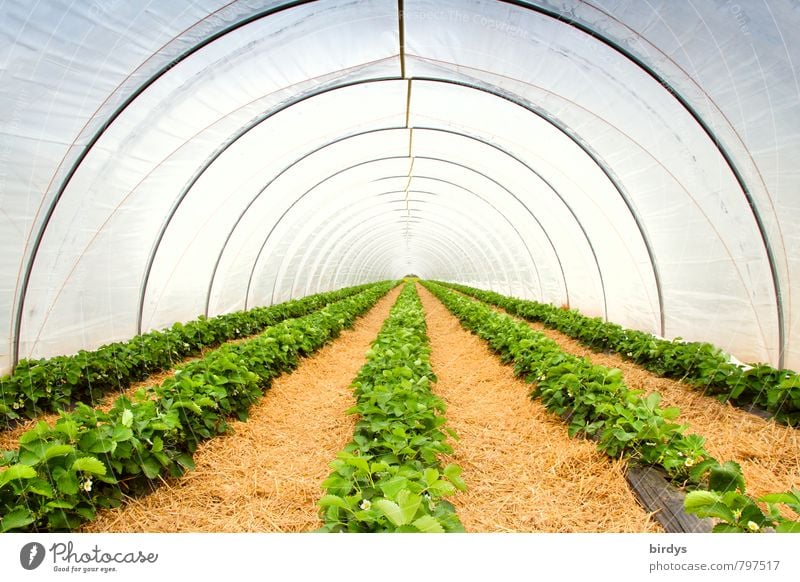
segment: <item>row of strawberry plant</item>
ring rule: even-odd
[[[560,331],[593,349],[614,351],[661,376],[682,379],[710,394],[740,406],[754,405],[770,412],[777,421],[791,425],[800,425],[800,375],[791,370],[779,370],[765,364],[755,364],[751,367],[744,367],[732,362],[726,354],[709,343],[699,342],[685,342],[678,338],[672,341],[658,338],[649,333],[624,328],[617,324],[585,316],[574,309],[566,310],[551,305],[509,297],[497,293],[450,283],[442,284],[503,309],[526,320],[540,322]]]
[[[193,466],[192,456],[201,441],[226,432],[230,417],[245,419],[250,406],[259,399],[275,377],[297,366],[300,357],[310,354],[335,337],[390,289],[394,283],[382,283],[300,318],[289,319],[268,328],[260,336],[235,344],[227,344],[179,368],[174,376],[150,390],[139,390],[133,399],[119,397],[107,413],[80,403],[73,412],[64,412],[52,428],[43,422],[21,436],[19,450],[4,452],[2,462],[7,468],[0,473],[0,531],[51,531],[70,530],[95,517],[97,509],[119,506],[124,494],[135,495],[151,490],[164,476],[178,477]]]
[[[722,464],[705,450],[703,436],[686,433],[686,426],[673,422],[679,416],[679,408],[660,408],[660,395],[656,393],[644,397],[626,386],[620,370],[594,365],[586,358],[579,358],[563,352],[555,342],[521,322],[505,314],[498,313],[483,303],[456,293],[440,285],[424,283],[461,321],[463,326],[485,340],[504,362],[514,364],[516,374],[535,384],[530,397],[540,398],[545,407],[566,419],[571,435],[583,434],[597,439],[599,449],[612,457],[625,457],[636,462],[661,467],[674,482],[699,491],[687,497],[687,510],[703,516],[712,516],[726,521],[716,527],[716,531],[760,531],[767,527],[774,527],[781,531],[800,531],[800,523],[783,518],[776,506],[781,503],[796,509],[792,500],[800,491],[774,495],[755,500],[746,495],[745,483],[739,464],[729,461]],[[733,504],[724,512],[720,507],[725,498]],[[766,513],[757,505],[756,501],[767,503]]]
[[[452,451],[446,439],[443,401],[431,393],[430,386],[435,379],[429,360],[429,348],[422,306],[413,283],[407,283],[367,355],[367,361],[353,382],[358,403],[350,412],[360,415],[353,439],[330,465],[334,470],[322,485],[327,493],[319,502],[324,525],[321,532],[445,532],[464,531],[452,505],[442,498],[465,488],[458,465],[439,466],[438,455]]]
[[[35,418],[45,411],[56,411],[78,402],[91,402],[112,389],[123,389],[153,373],[172,368],[175,363],[200,352],[203,348],[215,346],[229,340],[250,336],[287,318],[303,316],[331,302],[340,300],[363,291],[367,286],[363,285],[319,294],[270,306],[222,315],[212,318],[201,318],[184,324],[176,322],[171,328],[148,332],[125,342],[117,342],[103,346],[94,351],[81,351],[74,355],[20,361],[13,374],[0,378],[0,419],[4,420],[1,425],[9,426],[17,418]]]

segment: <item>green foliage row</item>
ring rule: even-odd
[[[128,341],[109,344],[92,351],[81,351],[74,355],[53,357],[48,359],[21,360],[11,375],[0,377],[0,427],[20,418],[35,418],[45,411],[55,412],[78,402],[92,402],[112,389],[121,390],[153,373],[172,368],[175,363],[200,352],[203,348],[215,346],[229,340],[250,336],[287,318],[303,316],[328,304],[356,294],[366,289],[366,285],[313,295],[275,305],[221,315],[210,319],[203,317],[184,324],[176,323],[169,329],[152,331],[135,337]]]
[[[178,368],[175,374],[157,387],[139,390],[133,398],[119,397],[107,413],[80,403],[73,412],[62,412],[53,428],[42,422],[21,437],[19,449],[3,453],[0,469],[0,531],[58,531],[75,529],[83,522],[93,519],[98,509],[119,506],[124,494],[135,495],[152,489],[163,476],[177,477],[193,467],[192,455],[201,441],[226,432],[229,418],[246,419],[249,407],[261,397],[273,378],[297,366],[299,358],[314,352],[349,326],[396,284],[390,282],[371,285],[365,290],[300,318],[288,319],[268,328],[255,338],[234,344],[226,344],[197,360]]]
[[[719,349],[708,343],[700,342],[685,342],[678,338],[672,341],[658,338],[649,333],[624,328],[617,324],[585,316],[576,310],[561,309],[551,305],[509,297],[497,293],[449,283],[442,284],[500,308],[529,321],[539,322],[560,331],[597,351],[613,351],[660,376],[683,379],[707,393],[717,395],[722,402],[729,400],[738,406],[754,405],[770,412],[777,421],[794,426],[800,425],[800,375],[790,369],[779,370],[765,364],[755,364],[748,369],[733,362]]]
[[[554,341],[507,315],[498,313],[479,301],[462,296],[438,284],[424,283],[461,321],[463,326],[485,340],[505,363],[513,363],[516,374],[535,384],[530,397],[540,399],[547,409],[563,417],[569,424],[569,435],[583,434],[597,439],[599,449],[613,457],[624,457],[645,464],[661,467],[673,481],[699,490],[687,497],[686,509],[703,516],[713,516],[699,501],[713,499],[718,506],[728,500],[734,507],[729,513],[713,510],[716,518],[734,518],[716,526],[716,531],[761,531],[769,526],[781,531],[800,531],[800,523],[783,518],[776,507],[780,502],[797,509],[800,498],[792,502],[789,497],[800,495],[799,490],[755,500],[746,495],[744,479],[739,465],[730,461],[721,464],[704,449],[704,437],[686,433],[686,426],[674,422],[680,411],[676,407],[660,408],[660,394],[655,393],[645,396],[626,387],[620,370],[594,365],[586,358],[579,358],[563,352]],[[757,505],[756,500],[770,504],[766,513]]]
[[[464,531],[452,505],[442,498],[465,488],[459,467],[452,464],[442,468],[437,460],[440,454],[452,452],[443,429],[445,404],[430,392],[430,384],[436,380],[429,362],[429,348],[423,311],[413,283],[407,283],[367,355],[367,363],[362,367],[353,383],[358,404],[349,411],[360,416],[353,439],[331,464],[333,471],[323,484],[327,494],[320,501],[324,532],[445,532]]]

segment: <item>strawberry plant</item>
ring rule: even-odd
[[[360,416],[353,439],[331,464],[333,471],[323,484],[326,494],[319,503],[324,524],[322,532],[451,532],[464,530],[451,505],[443,498],[466,486],[460,476],[461,469],[453,464],[441,468],[437,456],[453,451],[447,443],[444,427],[444,403],[430,392],[430,384],[435,378],[429,362],[429,349],[422,306],[413,284],[408,283],[367,354],[367,363],[362,367],[353,384],[358,403],[349,411]]]
[[[754,499],[746,494],[745,484],[739,465],[729,461],[722,465],[714,460],[708,460],[694,469],[695,473],[707,475],[708,489],[688,492],[684,505],[687,512],[706,518],[712,518],[716,520],[713,531],[719,533],[754,533],[773,530],[779,533],[800,533],[800,522],[787,518],[781,512],[780,507],[784,506],[800,515],[800,490],[795,488],[786,493],[773,493]]]

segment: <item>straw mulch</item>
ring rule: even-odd
[[[313,530],[321,526],[316,502],[322,495],[321,483],[330,473],[329,463],[352,437],[356,420],[345,412],[355,403],[350,383],[364,362],[364,354],[376,336],[399,292],[399,287],[384,298],[349,331],[311,357],[303,360],[294,372],[277,378],[262,400],[251,409],[248,422],[233,422],[230,434],[204,442],[195,454],[196,470],[188,472],[183,478],[169,481],[146,497],[128,500],[121,508],[103,512],[83,531],[94,532],[296,532]]]
[[[468,490],[450,498],[468,532],[658,532],[663,530],[637,503],[625,480],[625,462],[611,460],[597,451],[594,443],[568,436],[565,424],[529,398],[530,386],[514,376],[510,367],[502,365],[481,340],[463,329],[455,318],[427,291],[420,288],[432,350],[432,365],[438,380],[433,391],[447,403],[447,425],[456,431],[460,439],[452,443],[455,453],[443,462],[455,462],[461,466]]]
[[[680,381],[659,377],[616,354],[596,353],[560,332],[536,323],[528,323],[532,328],[542,332],[559,344],[562,349],[577,356],[587,357],[595,364],[621,369],[628,386],[646,393],[657,392],[662,395],[662,406],[677,406],[682,410],[678,421],[689,426],[688,432],[693,432],[706,437],[706,449],[720,461],[733,460],[741,464],[749,492],[756,497],[770,492],[787,491],[792,487],[800,487],[800,431],[762,419],[729,404],[721,402]]]

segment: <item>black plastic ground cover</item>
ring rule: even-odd
[[[667,533],[712,533],[713,523],[709,518],[702,519],[686,513],[684,509],[685,494],[669,482],[665,474],[655,467],[630,464],[626,472],[626,480],[640,503],[646,511],[653,514],[653,518],[658,521]]]

